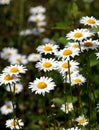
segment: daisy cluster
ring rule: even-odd
[[[38,35],[44,32],[45,32],[45,26],[47,25],[46,18],[45,14],[44,14],[46,11],[45,7],[41,6],[43,5],[38,5],[40,6],[32,7],[30,9],[30,15],[28,19],[28,22],[32,23],[36,26],[32,29],[29,29],[23,30],[20,32],[21,33],[19,34],[24,36],[33,34],[34,35]]]
[[[11,0],[0,0],[0,4],[3,5],[8,5],[9,4]]]
[[[3,69],[2,74],[0,74],[0,85],[4,85],[2,84],[6,85],[6,90],[12,93],[16,94],[20,93],[23,89],[23,87],[21,83],[20,82],[20,74],[24,74],[26,71],[27,70],[26,67],[22,66],[24,65],[15,64],[13,65],[8,66]],[[2,114],[6,115],[13,112],[14,114],[14,109],[16,109],[15,101],[8,101],[2,106],[1,106],[0,110]],[[17,119],[16,117],[13,119],[8,119],[6,122],[6,127],[10,128],[11,129],[20,129],[24,124],[21,119]],[[16,116],[15,114],[14,116]]]

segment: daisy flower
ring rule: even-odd
[[[35,15],[31,15],[28,20],[29,22],[33,22],[37,23],[42,21],[45,20],[46,16],[42,14],[39,14]]]
[[[98,60],[99,58],[99,52],[95,53]]]
[[[29,87],[33,93],[35,90],[35,94],[42,94],[44,96],[46,91],[48,94],[50,90],[54,90],[55,85],[56,87],[55,83],[54,83],[52,78],[44,77],[45,76],[38,78],[40,79],[37,78],[33,81],[35,82],[30,82],[29,85]]]
[[[55,61],[56,60],[51,58],[49,59],[42,58],[38,63],[37,61],[36,68],[39,68],[37,69],[42,70],[46,72],[47,71],[55,70],[57,65],[57,62]]]
[[[28,61],[33,62],[39,61],[41,59],[41,55],[36,53],[31,53],[33,54],[29,54],[28,59]]]
[[[95,104],[98,106],[96,107],[98,112],[99,112],[99,103]]]
[[[68,72],[69,67],[70,69],[70,71],[76,70],[80,67],[78,67],[79,63],[75,61],[72,60],[68,62],[68,60],[61,60],[63,61],[59,61],[57,65],[57,69],[60,73],[64,73]]]
[[[75,84],[81,85],[86,82],[86,80],[83,76],[79,74],[80,75],[71,76],[71,85],[77,85]],[[68,81],[69,83],[69,80]]]
[[[73,127],[66,130],[82,130],[77,127],[73,128],[75,127]]]
[[[69,47],[75,49],[79,49],[80,47],[79,48],[79,43],[77,42],[68,42],[67,46],[65,47]]]
[[[7,74],[14,75],[12,74],[16,75],[20,74],[21,72],[21,74],[25,73],[27,69],[25,69],[27,68],[22,65],[14,64],[16,65],[11,65],[7,67],[2,71],[5,73],[9,73]]]
[[[20,129],[24,126],[24,122],[23,124],[22,119],[8,119],[5,124],[6,126],[6,128],[10,128],[11,130],[16,129]]]
[[[9,92],[14,92],[15,94],[19,94],[23,89],[23,85],[20,83],[16,83],[15,85],[11,84],[10,86],[8,85],[6,86],[6,90]]]
[[[1,5],[5,4],[9,4],[11,0],[0,0],[0,4],[3,4]]]
[[[47,44],[38,46],[36,50],[41,54],[44,53],[46,55],[47,54],[51,54],[56,52],[58,48],[58,45],[55,45],[51,43],[45,43]]]
[[[75,48],[77,49],[74,49],[69,47],[65,47],[65,48],[60,50],[58,53],[56,53],[54,54],[60,58],[67,59],[69,60],[71,56],[72,57],[74,58],[74,56],[79,55],[79,51],[80,53],[79,49]]]
[[[99,41],[97,40],[87,39],[89,40],[86,40],[80,43],[83,49],[83,50],[87,50],[87,52],[90,48],[91,49],[93,50],[98,48],[99,46]]]
[[[41,22],[37,22],[37,27],[43,27],[47,25],[47,22],[43,21],[39,21]]]
[[[27,59],[25,55],[17,54],[13,56],[12,55],[9,59],[9,62],[12,64],[27,64],[28,60],[27,62]]]
[[[85,16],[86,17],[82,17],[80,20],[80,23],[86,25],[88,25],[92,27],[95,27],[99,26],[99,20],[95,19],[92,15],[91,17]]]
[[[82,115],[80,116],[74,120],[78,122],[78,125],[80,125],[84,126],[88,124],[87,119],[83,116],[85,115]]]
[[[6,115],[13,112],[13,106],[11,101],[7,101],[0,109],[1,113],[4,115]]]
[[[61,108],[60,109],[67,114],[71,111],[73,110],[73,106],[72,103],[65,103],[67,104],[62,104]]]
[[[30,13],[35,15],[36,14],[45,13],[46,10],[43,6],[39,5],[41,6],[31,7],[30,9]]]
[[[14,48],[6,47],[2,49],[1,54],[1,58],[6,59],[8,59],[12,56],[16,54],[17,54],[18,50]]]
[[[50,39],[46,37],[47,38],[43,38],[42,41],[44,43],[50,43],[55,44],[57,42],[52,39]]]
[[[0,85],[5,84],[10,84],[15,83],[20,80],[17,76],[8,74],[9,73],[4,73],[0,75]]]
[[[82,41],[82,40],[87,38],[93,35],[93,33],[89,31],[88,32],[88,28],[87,31],[84,29],[75,29],[75,30],[70,32],[66,35],[67,39],[71,39],[76,41],[79,40],[77,41]]]

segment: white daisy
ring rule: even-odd
[[[67,114],[71,111],[73,110],[73,106],[72,103],[65,103],[67,104],[62,104],[61,108],[60,109]]]
[[[73,127],[66,130],[82,130],[77,127],[73,128],[75,127]]]
[[[27,62],[27,59],[25,55],[17,54],[13,56],[12,55],[9,59],[9,62],[12,64],[25,64],[23,65],[27,64],[28,60]]]
[[[9,4],[11,0],[0,0],[0,4],[3,4],[1,5],[5,4]]]
[[[47,38],[43,38],[42,41],[45,45],[45,43],[50,43],[55,44],[57,42],[52,39],[50,39],[46,37]]]
[[[36,68],[39,68],[37,69],[42,70],[46,72],[47,71],[55,70],[57,65],[57,62],[55,61],[56,60],[51,58],[49,59],[42,58],[38,63],[37,61]]]
[[[1,54],[1,58],[6,59],[8,59],[12,56],[16,54],[17,54],[18,50],[14,48],[6,47],[2,49]]]
[[[59,61],[57,65],[57,69],[58,69],[60,73],[64,73],[68,72],[69,68],[70,70],[71,71],[76,70],[80,67],[78,67],[79,63],[75,61],[72,60],[68,62],[68,60],[61,60],[63,61]]]
[[[83,116],[85,115],[82,115],[80,116],[74,120],[78,122],[78,125],[80,125],[84,126],[88,124],[87,119]]]
[[[24,126],[24,122],[23,124],[22,119],[8,119],[5,124],[6,126],[6,128],[10,128],[11,130],[16,129],[20,129]]]
[[[93,33],[89,31],[88,32],[88,28],[87,31],[84,29],[75,29],[75,30],[70,32],[66,35],[67,39],[71,39],[76,41],[79,40],[77,41],[82,41],[82,40],[87,38],[93,35]]]
[[[28,61],[33,62],[39,61],[41,59],[41,55],[36,53],[31,53],[30,55],[29,53],[28,60]]]
[[[16,75],[25,73],[27,69],[25,69],[27,68],[22,65],[14,64],[16,65],[11,65],[5,68],[4,67],[3,73],[7,73],[11,75],[14,75],[12,74]]]
[[[80,20],[80,23],[86,25],[88,25],[92,27],[95,27],[99,26],[99,20],[96,20],[92,15],[91,17],[85,16],[86,17],[82,17]]]
[[[45,7],[44,7],[40,5],[41,6],[31,7],[30,9],[30,13],[35,15],[36,14],[45,13],[46,10]]]
[[[16,83],[15,85],[11,84],[10,86],[8,85],[6,86],[6,90],[9,92],[14,92],[15,94],[19,94],[23,89],[23,85],[20,83]]]
[[[77,85],[75,84],[81,85],[86,82],[86,80],[80,73],[79,75],[71,76],[71,85]],[[68,81],[69,83],[69,80]]]
[[[56,52],[59,47],[57,46],[59,45],[55,45],[51,43],[46,43],[45,45],[41,45],[37,47],[37,51],[41,54],[44,53],[46,55],[47,54],[51,54]]]
[[[43,21],[39,21],[41,22],[37,22],[37,27],[45,27],[47,24],[47,22]]]
[[[37,78],[33,81],[35,82],[30,82],[29,85],[29,87],[33,93],[35,90],[35,94],[42,94],[44,96],[46,91],[48,94],[50,90],[54,90],[55,85],[56,87],[55,83],[54,83],[52,78],[44,77],[45,76],[38,78],[40,79]]]
[[[93,50],[98,48],[99,46],[99,41],[97,40],[87,39],[89,40],[86,40],[80,43],[83,49],[83,50],[87,50],[87,52],[90,48],[91,49]]]
[[[25,36],[33,34],[32,33],[31,29],[28,29],[20,31],[19,35],[20,34],[21,36]]]
[[[99,58],[99,52],[95,53],[98,60]]]
[[[33,22],[37,23],[42,21],[45,20],[46,16],[42,14],[39,14],[35,15],[31,15],[28,20],[29,22]]]
[[[65,47],[65,48],[60,50],[58,53],[56,53],[54,54],[60,58],[67,59],[69,60],[71,56],[72,57],[74,58],[74,56],[79,55],[79,51],[80,53],[79,49],[75,48],[77,49],[74,49],[69,47]]]
[[[20,80],[19,78],[14,75],[11,75],[7,73],[4,73],[0,75],[0,85],[5,84],[10,84],[15,83]]]
[[[13,106],[11,101],[9,101],[5,102],[5,103],[0,109],[1,113],[4,115],[6,115],[13,112]]]

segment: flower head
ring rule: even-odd
[[[45,76],[38,78],[37,78],[33,81],[35,82],[30,82],[29,85],[29,87],[33,93],[35,91],[36,94],[42,94],[44,96],[46,91],[47,92],[49,93],[50,90],[54,90],[55,85],[56,87],[55,83],[54,83],[52,78],[44,77]]]
[[[81,23],[85,25],[88,25],[92,27],[96,27],[99,26],[99,20],[96,20],[92,15],[91,17],[85,16],[86,17],[82,17],[80,20],[80,24]]]
[[[7,123],[5,124],[7,128],[10,128],[11,130],[16,129],[21,129],[24,125],[24,124],[21,119],[9,119],[5,122]]]
[[[61,108],[60,109],[67,114],[71,111],[73,110],[73,106],[72,103],[65,103],[67,104],[62,104]]]
[[[84,126],[88,124],[87,119],[83,116],[85,115],[82,115],[80,116],[74,120],[78,122],[78,125],[80,125]]]
[[[31,53],[33,54],[29,54],[28,59],[28,61],[33,62],[39,61],[41,59],[41,55],[36,53]]]

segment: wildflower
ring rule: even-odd
[[[86,40],[82,42],[81,41],[81,45],[83,49],[83,50],[87,50],[87,52],[90,48],[91,49],[93,50],[98,48],[99,46],[99,41],[97,40],[87,39],[89,40]]]
[[[57,65],[57,62],[55,61],[56,60],[51,58],[49,59],[42,58],[38,63],[37,61],[36,68],[39,68],[37,69],[42,70],[46,72],[47,71],[55,70]]]
[[[85,25],[88,25],[92,27],[96,27],[99,26],[99,20],[96,20],[92,15],[91,17],[85,16],[86,17],[82,17],[80,20],[80,24],[81,23]]]
[[[99,58],[99,53],[97,53],[99,52],[95,53],[97,57],[98,60]]]
[[[98,113],[99,111],[99,103],[97,103],[97,108],[96,106]]]
[[[66,47],[69,47],[75,49],[79,49],[80,47],[79,48],[79,43],[77,42],[69,42]]]
[[[5,73],[9,73],[7,74],[14,75],[12,74],[16,75],[20,74],[21,72],[21,74],[26,72],[27,69],[22,65],[14,64],[16,65],[11,65],[7,67],[2,71]]]
[[[80,116],[74,120],[78,122],[78,125],[80,125],[84,126],[88,124],[87,119],[83,116],[85,115],[82,115]]]
[[[61,60],[63,61],[59,61],[57,65],[57,68],[60,73],[64,73],[68,72],[69,67],[70,69],[70,71],[77,70],[78,68],[79,63],[75,61],[72,60],[68,62],[68,60]]]
[[[72,103],[65,103],[67,104],[62,104],[61,108],[60,109],[67,114],[71,111],[73,110],[73,106]]]
[[[58,48],[58,45],[55,45],[51,43],[46,43],[45,45],[41,45],[37,47],[37,51],[41,54],[44,53],[46,55],[47,54],[51,54],[56,52]]]
[[[0,0],[0,4],[4,5],[5,4],[9,4],[11,0]]]
[[[86,82],[86,80],[83,76],[79,74],[80,75],[77,75],[71,76],[71,85],[75,85],[76,84],[81,85]],[[69,81],[68,80],[68,82],[69,82]]]
[[[79,49],[75,48],[77,49],[70,48],[68,47],[64,47],[66,48],[62,49],[57,53],[55,53],[57,57],[58,55],[59,58],[68,59],[69,61],[70,57],[75,57],[73,56],[79,55]]]
[[[42,14],[39,14],[35,15],[31,15],[28,20],[29,22],[33,22],[37,23],[42,21],[45,20],[46,16]]]
[[[30,55],[29,53],[28,60],[28,61],[33,62],[39,61],[41,59],[41,55],[36,53],[31,53]]]
[[[20,93],[23,89],[23,85],[20,83],[16,83],[15,85],[13,84],[9,85],[11,86],[7,85],[6,88],[6,90],[9,92],[14,92],[16,94]]]
[[[42,6],[40,5],[41,6],[31,7],[30,9],[30,13],[34,15],[38,14],[45,13],[46,9]]]
[[[0,109],[1,113],[5,115],[6,115],[13,112],[13,106],[11,101],[7,101]]]
[[[33,81],[35,82],[31,82],[29,83],[29,87],[33,93],[35,90],[35,94],[42,94],[44,96],[46,91],[47,92],[49,93],[50,90],[54,90],[55,85],[56,87],[55,83],[54,83],[52,78],[44,77],[45,76],[38,78],[37,78]]]
[[[39,21],[41,22],[37,22],[37,27],[43,27],[47,25],[47,22],[43,21]]]
[[[73,128],[75,127],[73,127],[66,130],[82,130],[77,127]]]
[[[8,59],[12,56],[16,54],[17,54],[18,50],[14,48],[6,47],[4,48],[3,49],[1,53],[1,58],[6,59]]]
[[[44,43],[50,43],[55,44],[56,42],[52,39],[50,39],[46,37],[47,38],[43,38],[42,41]]]
[[[27,62],[27,59],[25,55],[17,54],[13,56],[12,55],[9,59],[9,62],[12,64],[27,64],[28,60]]]
[[[10,84],[15,83],[20,80],[17,76],[8,74],[9,73],[4,73],[0,75],[0,85],[5,84]]]
[[[5,124],[7,128],[10,128],[11,130],[16,129],[20,129],[24,126],[24,122],[23,124],[22,119],[8,119]]]
[[[87,31],[84,29],[75,29],[75,30],[70,32],[66,35],[67,39],[71,39],[76,41],[79,40],[77,41],[82,41],[82,40],[87,38],[93,35],[93,33],[88,30]]]

